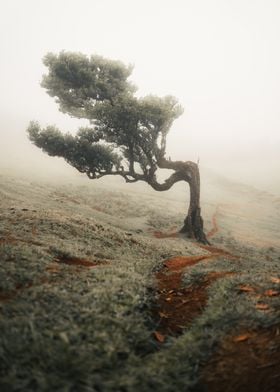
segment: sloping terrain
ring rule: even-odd
[[[176,233],[186,213],[187,197],[185,184],[178,184],[172,191],[160,194],[138,185],[133,186],[111,181],[92,182],[80,180],[76,183],[60,184],[5,176],[0,176],[0,391],[172,391],[229,390],[276,391],[279,385],[280,329],[280,260],[279,245],[280,199],[245,186],[209,176],[203,184],[203,215],[212,246],[203,247],[192,241],[179,237]],[[241,358],[249,358],[247,367]]]

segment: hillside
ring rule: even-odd
[[[69,182],[49,181],[0,175],[0,256],[0,391],[192,391],[278,391],[279,382],[280,350],[280,237],[279,233],[280,213],[280,198],[241,184],[231,182],[203,170],[202,211],[212,246],[204,247],[177,234],[186,213],[187,191],[185,184],[178,184],[168,193],[157,193],[142,185],[127,185],[115,180],[94,182],[78,177]]]

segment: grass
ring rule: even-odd
[[[244,246],[222,232],[215,240],[241,258],[233,260],[224,256],[207,262],[203,261],[187,270],[183,282],[184,286],[198,284],[208,272],[229,271],[236,273],[216,281],[209,289],[208,305],[184,333],[176,339],[170,336],[162,346],[155,340],[153,334],[157,327],[150,310],[155,294],[154,272],[161,268],[163,261],[174,255],[193,255],[205,253],[192,242],[179,239],[157,240],[151,234],[154,229],[170,229],[180,222],[185,206],[143,194],[125,193],[121,190],[112,192],[101,186],[55,185],[1,177],[0,266],[0,391],[121,391],[126,392],[149,391],[181,391],[196,390],[200,369],[224,336],[230,332],[238,333],[244,327],[266,327],[280,322],[280,304],[278,296],[265,296],[266,290],[279,289],[280,285],[271,281],[271,277],[279,277],[279,262],[277,248],[255,249]],[[89,267],[57,263],[59,257],[70,257],[95,262],[97,266]],[[255,288],[255,295],[240,290],[241,285],[249,285]],[[261,301],[269,304],[269,310],[256,309],[256,304]]]

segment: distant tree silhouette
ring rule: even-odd
[[[57,55],[50,53],[45,56],[44,63],[48,68],[48,74],[43,77],[42,85],[50,96],[54,97],[61,111],[73,117],[89,119],[89,126],[80,128],[75,136],[61,133],[55,126],[49,126],[42,130],[37,122],[31,122],[28,128],[29,138],[37,146],[52,156],[62,157],[80,172],[85,173],[91,179],[97,179],[109,175],[117,175],[123,177],[126,182],[131,183],[139,181],[144,181],[157,191],[166,191],[179,181],[184,181],[188,183],[190,188],[190,199],[187,216],[180,231],[188,236],[204,243],[208,242],[204,233],[200,204],[200,178],[198,165],[190,161],[173,161],[165,156],[166,152],[166,138],[174,120],[182,114],[183,110],[175,98],[171,96],[159,97],[151,95],[141,98],[135,96],[136,87],[128,80],[133,68],[120,62],[111,60],[95,55],[88,57],[80,53],[62,52]],[[157,178],[158,169],[169,169],[173,172],[165,181],[159,182]]]

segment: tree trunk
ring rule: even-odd
[[[184,181],[188,182],[190,189],[190,200],[188,213],[184,221],[184,225],[179,232],[186,234],[189,238],[193,238],[205,244],[210,244],[207,239],[203,229],[203,220],[201,216],[200,199],[200,177],[198,165],[191,161],[184,162],[182,161],[174,161],[168,160],[162,157],[157,161],[159,168],[174,170],[174,173],[162,184],[160,184],[152,178],[149,180],[149,184],[157,191],[165,191],[171,188],[177,181]]]
[[[205,244],[209,244],[203,229],[203,220],[201,216],[200,199],[200,177],[198,165],[192,162],[188,162],[188,173],[189,171],[188,181],[190,189],[190,201],[187,215],[184,221],[184,225],[179,232],[186,233],[189,238],[194,238],[201,242]]]

